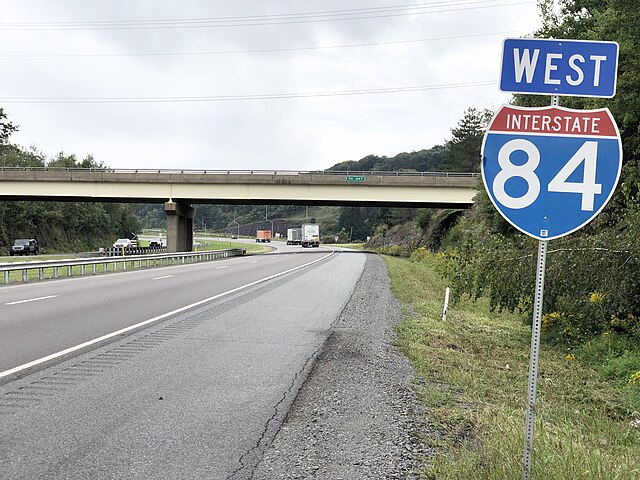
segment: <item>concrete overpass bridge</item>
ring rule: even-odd
[[[164,203],[167,220],[167,238],[169,251],[191,251],[193,241],[193,220],[195,211],[191,204],[256,204],[368,206],[451,208],[465,208],[473,203],[479,174],[428,172],[294,171],[282,170],[167,170],[32,168],[0,168],[0,200],[21,200],[85,202]]]

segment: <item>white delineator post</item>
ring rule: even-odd
[[[449,299],[450,292],[450,288],[446,286],[444,305],[442,320],[442,321],[446,321]]]

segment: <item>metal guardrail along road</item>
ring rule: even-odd
[[[4,285],[10,284],[11,272],[22,271],[20,280],[26,283],[29,279],[29,271],[38,271],[38,280],[60,279],[60,268],[66,268],[66,277],[74,277],[74,268],[80,268],[79,275],[86,275],[86,267],[91,267],[91,275],[98,274],[98,265],[102,265],[102,272],[108,272],[111,265],[111,271],[116,271],[120,265],[122,271],[127,270],[127,264],[134,270],[136,262],[139,268],[146,268],[216,260],[220,258],[225,258],[245,255],[246,250],[241,248],[221,250],[212,250],[196,252],[183,252],[152,255],[139,255],[115,257],[94,257],[81,259],[36,261],[32,262],[20,262],[0,264]],[[47,271],[51,272],[50,276],[45,275]]]

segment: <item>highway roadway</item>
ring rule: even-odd
[[[227,259],[214,262],[125,272],[0,288],[0,451],[0,469],[3,478],[21,479],[42,478],[183,478],[246,479],[283,420],[294,397],[351,294],[365,265],[365,254],[280,246],[274,254]]]

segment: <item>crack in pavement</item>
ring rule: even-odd
[[[301,370],[295,374],[291,384],[274,407],[274,413],[270,419],[266,422],[264,430],[254,446],[242,455],[239,459],[240,466],[232,474],[227,477],[227,480],[248,480],[252,478],[254,470],[261,458],[261,455],[275,437],[286,419],[290,407],[302,386],[304,381],[312,367],[315,360],[321,351],[328,337],[327,337],[305,362]],[[281,407],[284,405],[287,407],[283,411]]]
[[[291,384],[274,407],[275,412],[270,419],[266,422],[264,430],[255,445],[242,455],[238,460],[240,466],[225,479],[228,480],[251,480],[264,452],[269,447],[287,419],[290,409],[313,367],[315,361],[324,349],[327,342],[334,332],[335,327],[345,311],[355,291],[355,286],[360,282],[363,272],[353,286],[354,287],[339,313],[329,327],[321,333],[325,336],[318,347],[306,360],[302,367],[294,376]],[[285,405],[284,411],[280,408]]]

